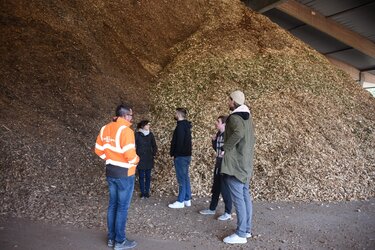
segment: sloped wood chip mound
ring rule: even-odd
[[[221,0],[203,1],[65,1],[61,2],[31,0],[27,1],[2,1],[1,13],[0,110],[1,119],[0,196],[0,214],[75,224],[87,227],[105,225],[107,193],[103,164],[92,152],[96,136],[101,126],[110,120],[116,105],[121,101],[133,103],[135,110],[135,122],[150,117],[160,150],[153,175],[153,195],[174,195],[177,191],[176,177],[169,154],[169,144],[175,124],[173,118],[175,107],[187,107],[193,126],[193,159],[190,172],[194,196],[205,196],[210,194],[214,158],[209,139],[215,131],[214,122],[219,115],[228,114],[227,99],[230,92],[237,89],[243,90],[251,108],[256,131],[256,152],[251,187],[255,200],[334,201],[374,198],[375,158],[375,100],[344,73],[332,67],[325,58],[272,23],[266,18],[249,10],[239,1]]]

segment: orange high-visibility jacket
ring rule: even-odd
[[[107,165],[109,164],[123,168],[127,169],[127,176],[131,176],[135,174],[136,166],[139,161],[139,157],[136,153],[135,144],[135,139],[134,132],[131,128],[131,123],[120,116],[116,121],[110,123],[102,127],[96,141],[95,149],[95,153],[101,158],[105,160]]]

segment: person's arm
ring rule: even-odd
[[[136,166],[139,161],[139,158],[137,154],[136,153],[135,142],[135,138],[134,133],[131,129],[127,128],[122,131],[121,140],[121,146],[124,151],[124,157],[127,162]]]
[[[185,135],[187,132],[185,127],[181,125],[177,125],[176,130],[175,150],[175,152],[180,152],[183,147],[184,147],[184,141]]]
[[[243,119],[242,118],[236,115],[232,115],[229,122],[227,122],[226,127],[229,131],[233,131],[233,133],[229,135],[225,134],[229,137],[225,139],[225,143],[223,147],[224,151],[229,151],[233,149],[239,142],[244,136],[244,125],[242,121],[239,119]]]
[[[155,138],[152,132],[151,134],[151,138],[152,152],[153,156],[155,156],[158,150]]]
[[[105,126],[103,126],[100,131],[99,135],[97,137],[95,147],[95,152],[101,159],[106,160],[106,157],[103,146],[104,146],[103,143],[102,136]]]
[[[219,133],[218,131],[216,134],[217,135],[212,136],[212,146],[215,151],[217,150],[217,141]]]
[[[136,153],[139,154],[140,149],[139,148],[140,142],[139,141],[140,139],[138,134],[136,131],[135,136],[135,141]]]
[[[173,133],[173,135],[170,148],[170,156],[173,157],[175,153],[175,149],[176,145],[175,147],[176,135],[176,129]]]

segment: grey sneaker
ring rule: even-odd
[[[107,244],[108,247],[113,248],[114,246],[114,240],[110,239],[108,239]]]
[[[215,214],[215,210],[205,209],[198,212],[201,214],[204,215],[214,215]]]
[[[126,240],[121,243],[117,243],[116,241],[115,245],[114,250],[121,250],[134,248],[137,244],[135,241],[129,240],[126,239]]]
[[[219,219],[217,220],[224,221],[232,219],[232,218],[231,214],[225,213],[217,218]]]

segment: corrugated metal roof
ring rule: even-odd
[[[358,69],[375,75],[375,58],[364,54],[355,49],[320,31],[283,12],[276,9],[272,9],[262,14],[267,16],[273,21],[321,53],[340,60]],[[363,0],[298,0],[296,1],[306,6],[328,18],[361,35],[371,41],[375,43],[375,1]]]

